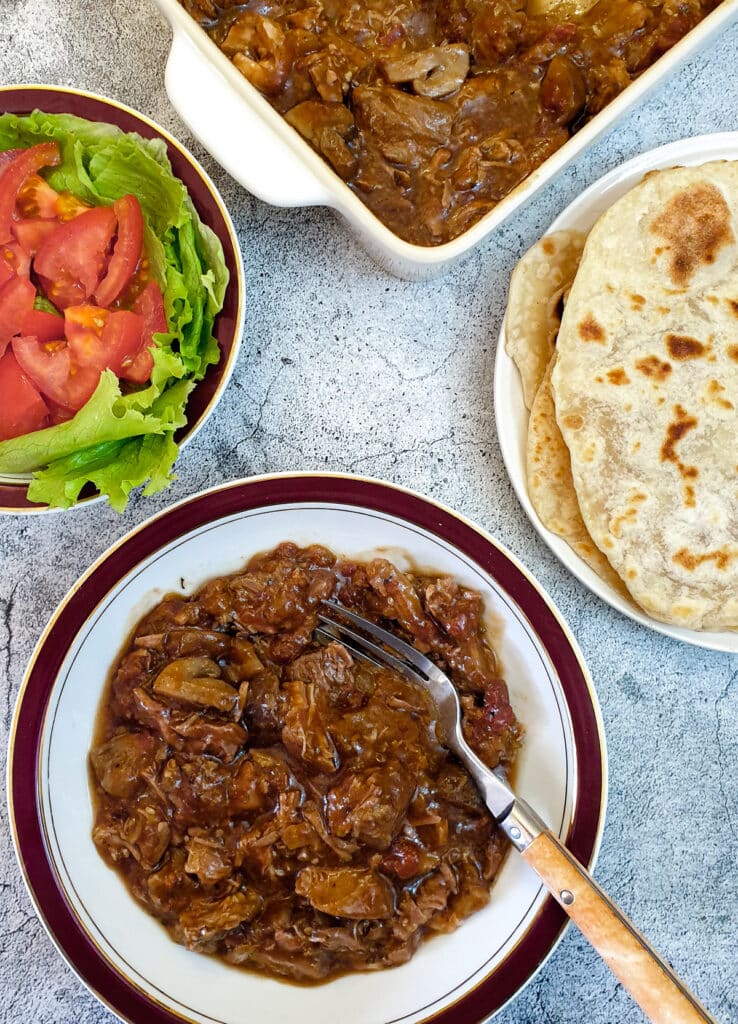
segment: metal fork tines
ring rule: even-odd
[[[416,680],[419,674],[424,681],[432,678],[437,669],[433,662],[407,643],[393,634],[345,607],[338,602],[326,600],[321,604],[330,608],[359,628],[373,639],[352,629],[344,623],[321,613],[317,616],[323,625],[316,631],[342,643],[350,650],[375,664],[388,665],[404,673],[411,672]]]
[[[321,625],[315,630],[317,639],[339,641],[352,654],[382,667],[392,667],[407,679],[422,686],[429,691],[436,705],[447,742],[455,749],[464,743],[460,726],[460,705],[457,692],[450,680],[434,662],[406,642],[387,630],[366,619],[335,601],[324,601],[323,605],[331,610],[335,615],[318,614]],[[347,620],[358,628],[354,630],[336,617]]]

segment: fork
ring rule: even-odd
[[[411,645],[335,601],[322,602],[334,615],[318,614],[320,623],[315,632],[317,640],[339,641],[351,654],[379,666],[392,668],[407,679],[428,689],[435,703],[447,746],[459,759],[471,775],[499,827],[615,975],[653,1024],[717,1024],[702,1005],[586,870],[553,833],[533,808],[511,789],[501,769],[489,769],[468,745],[462,732],[460,698],[450,679],[438,666]],[[336,614],[359,630],[336,620]]]

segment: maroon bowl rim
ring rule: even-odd
[[[160,138],[165,144],[173,172],[185,185],[203,223],[214,231],[221,243],[230,277],[223,308],[216,317],[214,332],[221,354],[220,362],[209,367],[203,380],[198,382],[188,400],[187,409],[188,423],[174,435],[180,445],[192,437],[207,417],[228,380],[238,354],[243,318],[243,270],[237,236],[224,203],[208,174],[192,154],[167,131],[145,115],[116,100],[75,88],[29,84],[0,86],[0,112],[24,116],[37,109],[53,114],[68,113],[93,121],[113,124],[127,132],[135,132],[146,138]],[[30,501],[27,496],[28,484],[0,482],[0,512],[21,513],[54,511],[44,504]]]
[[[117,971],[92,942],[67,901],[45,845],[39,793],[39,759],[47,706],[69,644],[112,587],[147,557],[187,532],[240,512],[293,503],[327,502],[392,515],[451,544],[489,574],[518,606],[531,625],[557,671],[569,711],[575,743],[579,787],[567,841],[568,848],[582,863],[591,865],[597,853],[603,823],[606,788],[604,739],[594,692],[577,645],[551,600],[517,560],[489,535],[447,507],[393,484],[344,474],[287,473],[232,482],[203,491],[155,515],[115,543],[77,582],[52,616],[33,653],[20,690],[11,729],[8,763],[8,796],[11,828],[18,860],[35,909],[62,956],[98,999],[129,1024],[178,1024],[188,1019],[165,1007]],[[478,1024],[503,1007],[537,972],[559,941],[568,920],[556,902],[548,896],[522,938],[503,961],[472,989],[454,1002],[425,1018],[424,1024]]]

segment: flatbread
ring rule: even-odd
[[[695,629],[738,628],[738,277],[738,163],[716,162],[693,168],[677,168],[652,173],[602,215],[591,232],[563,315],[552,378],[557,420],[570,454],[573,480],[583,520],[589,532],[638,603],[655,619]]]
[[[522,257],[511,277],[505,323],[505,345],[507,353],[515,363],[520,373],[526,407],[530,409],[551,357],[560,323],[559,307],[562,296],[572,284],[583,251],[586,235],[575,231],[559,231],[546,236],[538,242]]]
[[[535,397],[529,419],[527,451],[527,474],[528,494],[541,522],[547,529],[563,538],[583,561],[599,576],[625,598],[629,598],[628,592],[602,552],[595,545],[582,519],[572,478],[569,452],[557,423],[553,395],[550,382],[553,365],[556,357],[554,353]]]

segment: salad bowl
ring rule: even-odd
[[[211,333],[217,346],[217,361],[208,366],[196,381],[187,400],[185,418],[174,434],[174,443],[180,446],[186,443],[200,430],[213,411],[233,371],[240,347],[244,313],[244,275],[238,240],[229,214],[214,184],[197,160],[171,135],[144,115],[116,101],[76,89],[35,85],[19,85],[0,88],[0,113],[25,117],[38,110],[49,116],[48,121],[81,118],[85,121],[140,137],[145,145],[153,139],[165,154],[174,176],[186,188],[185,204],[190,204],[213,245],[222,247],[224,289],[221,307],[214,320]],[[16,514],[50,511],[49,504],[29,497],[30,473],[13,471],[4,466],[0,471],[0,511]],[[87,485],[80,495],[80,504],[102,499],[94,487]],[[80,439],[80,448],[93,443],[94,439],[84,436]]]

